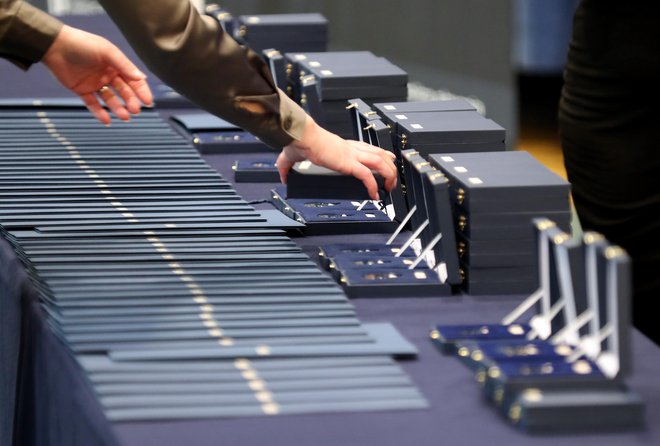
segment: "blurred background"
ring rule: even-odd
[[[465,96],[483,103],[486,115],[506,128],[508,149],[526,149],[554,171],[565,176],[557,132],[557,107],[562,84],[562,72],[571,32],[572,16],[579,0],[409,0],[405,2],[394,0],[217,0],[220,4],[235,15],[295,12],[320,12],[329,20],[330,50],[369,50],[380,56],[384,56],[407,71],[418,95],[441,98],[450,95]],[[34,4],[57,15],[104,13],[95,0],[29,0]],[[195,0],[197,7],[203,7],[204,0]]]

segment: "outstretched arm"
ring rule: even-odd
[[[138,114],[142,104],[148,105],[152,104],[152,94],[146,82],[146,76],[114,45],[102,37],[64,25],[42,60],[60,83],[78,95],[98,120],[106,124],[110,124],[110,117],[101,104],[101,99],[119,119],[130,120],[130,114]]]
[[[293,162],[306,158],[319,165],[358,177],[364,182],[373,197],[377,196],[373,169],[383,176],[388,188],[396,183],[396,172],[387,152],[366,144],[345,140],[321,128],[296,104],[274,85],[267,67],[258,55],[239,45],[209,17],[202,17],[189,2],[178,0],[99,0],[120,28],[138,54],[160,78],[205,109],[255,134],[272,147],[285,148],[278,163],[283,182]],[[56,19],[19,0],[0,0],[0,57],[5,57],[24,68],[42,59],[60,81],[81,96],[92,112],[103,122],[109,122],[109,117],[99,103],[100,98],[122,119],[139,110],[139,101],[149,105],[151,96],[143,77],[116,47],[100,37],[64,26]],[[124,98],[124,106],[117,97]]]
[[[232,37],[226,34],[214,19],[199,14],[190,2],[177,0],[99,0],[141,58],[158,77],[206,110],[223,118],[254,134],[267,144],[278,149],[285,147],[277,162],[283,181],[293,162],[308,159],[316,164],[358,177],[365,183],[372,197],[377,198],[376,182],[370,170],[375,170],[385,178],[387,188],[396,183],[396,170],[388,152],[366,144],[345,140],[321,128],[296,104],[275,86],[267,66],[259,56],[250,50],[237,44]]]
[[[20,0],[0,0],[0,57],[4,57],[23,69],[27,69],[34,63],[42,61],[63,85],[81,97],[93,114],[102,122],[107,124],[111,121],[109,115],[101,105],[99,99],[104,101],[119,118],[125,120],[129,119],[129,113],[138,113],[142,103],[149,105],[152,100],[151,93],[145,81],[145,77],[119,49],[102,37],[63,25],[60,21],[44,12]]]

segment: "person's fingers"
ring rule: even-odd
[[[286,184],[287,176],[294,163],[287,158],[287,157],[283,150],[279,155],[276,161],[276,166],[279,172],[280,180],[282,184]]]
[[[370,155],[368,159],[371,159],[375,163],[373,168],[379,171],[383,176],[387,177],[394,176],[394,178],[398,174],[396,165],[393,159],[387,155],[388,151],[376,152],[374,153],[362,151],[356,151],[356,156],[362,156],[368,154]],[[374,159],[374,156],[379,157]]]
[[[144,80],[131,80],[127,83],[136,95],[139,100],[145,105],[150,106],[153,104],[153,95],[147,82],[143,79]]]
[[[367,168],[371,171],[375,171],[382,176],[385,182],[385,187],[388,191],[393,189],[396,186],[397,174],[396,168],[390,159],[384,158],[379,154],[362,151],[356,151],[356,161]]]
[[[367,143],[361,141],[349,140],[347,141],[352,144],[354,148],[358,150],[365,151],[378,154],[391,160],[396,159],[396,155],[389,151]]]
[[[139,70],[116,46],[109,44],[109,48],[104,53],[109,65],[116,69],[122,77],[129,81],[146,80],[146,75]]]
[[[127,110],[132,114],[139,114],[141,106],[139,101],[134,91],[122,78],[118,76],[112,81],[111,85],[123,101]]]
[[[115,116],[121,120],[126,121],[130,121],[130,115],[128,111],[115,93],[111,88],[107,87],[103,87],[96,92],[96,93],[99,98],[103,101]]]
[[[81,98],[90,112],[94,115],[94,117],[102,123],[106,125],[110,124],[111,120],[110,116],[100,103],[95,95],[90,93],[80,95]]]
[[[143,104],[151,106],[153,101],[153,96],[149,87],[146,81],[146,75],[139,70],[116,46],[112,45],[106,54],[108,64],[116,70],[121,78],[128,84],[132,91]]]
[[[371,170],[366,166],[358,162],[356,162],[351,166],[351,170],[350,174],[361,181],[367,189],[369,196],[374,200],[379,200],[378,186],[376,181]]]
[[[349,141],[358,152],[375,154],[381,157],[385,162],[385,166],[389,168],[389,173],[384,174],[387,186],[392,185],[393,188],[396,182],[392,182],[391,178],[396,178],[398,174],[395,162],[396,156],[391,152],[357,141]]]

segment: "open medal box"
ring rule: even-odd
[[[630,258],[621,248],[610,244],[600,234],[588,232],[580,239],[573,239],[548,219],[535,219],[534,224],[537,241],[539,287],[498,324],[439,326],[431,330],[431,339],[443,353],[454,355],[470,369],[483,389],[484,396],[513,424],[527,431],[614,429],[629,429],[641,427],[644,421],[644,403],[636,393],[627,388],[624,380],[631,372],[631,277]],[[532,317],[524,319],[531,311]]]
[[[452,286],[460,284],[461,280],[449,196],[449,183],[446,176],[422,159],[411,153],[405,159],[404,164],[408,174],[411,198],[415,203],[386,243],[382,245],[325,245],[320,248],[322,263],[331,271],[350,297],[402,296],[411,293],[418,296],[446,296],[452,294]],[[403,244],[394,244],[395,240],[409,221],[413,232]]]
[[[356,200],[337,198],[288,198],[287,193],[287,187],[278,187],[271,190],[271,202],[286,216],[305,225],[301,231],[307,235],[334,234],[381,233],[390,233],[396,225],[381,207],[383,202],[366,199]]]
[[[386,192],[383,178],[379,174],[374,174],[378,188],[380,200],[372,201],[367,190],[361,181],[352,176],[338,173],[316,165],[308,161],[303,161],[295,164],[287,176],[287,187],[279,187],[271,190],[271,200],[276,207],[289,217],[305,225],[304,233],[309,235],[330,234],[373,233],[391,233],[396,229],[397,223],[394,219],[396,212],[394,205],[396,192]],[[375,128],[367,129],[365,142],[384,147],[379,141],[390,141],[389,129],[383,125],[377,132]],[[349,106],[344,108],[349,110],[350,120],[355,119],[353,114],[360,106],[363,111],[369,106],[360,99],[349,101]],[[362,139],[362,123],[352,129]]]

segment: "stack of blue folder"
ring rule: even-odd
[[[153,111],[145,111],[128,123],[115,122],[110,130],[94,120],[80,103],[65,107],[52,103],[28,102],[0,106],[0,232],[13,246],[39,296],[50,327],[85,372],[109,420],[123,420],[288,414],[297,413],[426,408],[427,402],[391,357],[416,355],[416,350],[388,324],[361,324],[342,290],[326,275],[281,230],[273,226],[240,197],[218,173],[206,165],[194,148]]]

